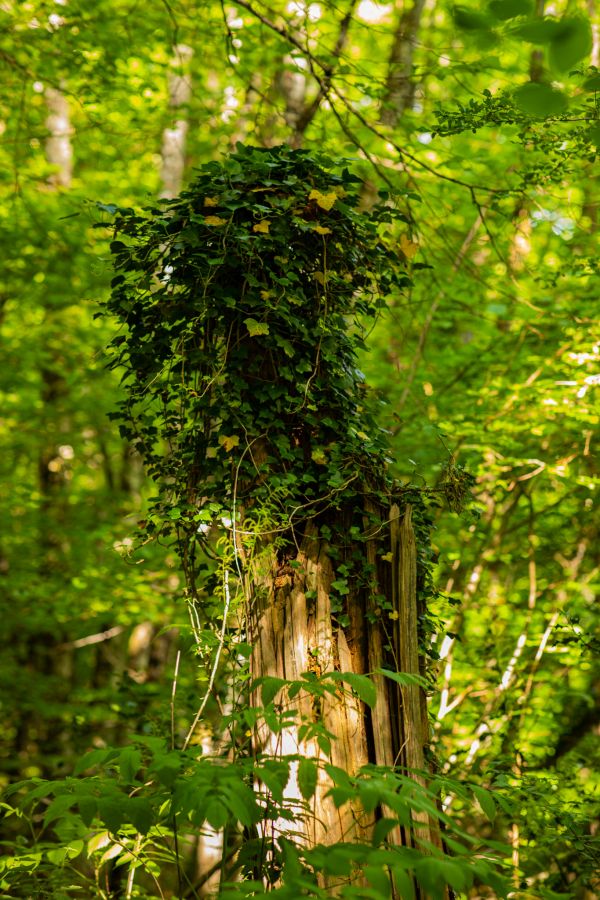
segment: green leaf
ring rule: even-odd
[[[134,797],[128,799],[127,808],[127,818],[140,834],[146,835],[152,825],[154,817],[152,807],[149,801],[144,798]]]
[[[420,860],[415,867],[415,872],[417,879],[426,892],[434,897],[446,896],[443,890],[444,884],[449,884],[455,891],[462,892],[472,881],[472,875],[466,865],[456,860],[433,858]]]
[[[79,775],[88,769],[103,765],[115,759],[119,756],[119,751],[112,749],[96,749],[88,752],[78,760],[74,769],[74,774]]]
[[[315,793],[318,776],[318,767],[316,762],[311,759],[302,759],[299,764],[298,771],[298,783],[302,797],[306,800],[310,800]]]
[[[487,30],[490,26],[490,21],[487,15],[474,9],[459,5],[455,5],[452,9],[452,13],[455,24],[460,28],[468,31]]]
[[[561,72],[567,71],[591,52],[593,41],[591,26],[589,19],[582,17],[574,17],[572,18],[563,18],[560,23],[560,30],[551,42],[549,56],[549,60],[552,67]]]
[[[416,685],[424,688],[428,688],[427,680],[421,675],[414,673],[395,672],[385,669],[377,669],[375,674],[380,674],[387,678],[394,681],[402,686],[412,685]]]
[[[411,875],[396,864],[392,864],[391,868],[398,896],[402,897],[402,900],[414,900],[415,892],[414,883]]]
[[[266,323],[261,323],[253,318],[249,317],[243,320],[247,328],[249,335],[252,337],[269,334],[269,325]]]
[[[585,80],[582,86],[584,90],[592,92],[600,91],[600,72],[591,76]]]
[[[523,15],[531,15],[533,12],[533,4],[532,0],[493,0],[489,4],[488,8],[493,17],[501,21],[505,21]]]
[[[600,151],[600,125],[597,125],[590,128],[587,133],[588,138]]]
[[[136,747],[127,747],[120,752],[119,761],[119,770],[121,777],[126,783],[130,783],[135,780],[135,776],[141,767],[142,759],[142,754]],[[171,510],[170,515],[171,515],[176,510]]]
[[[261,779],[268,789],[275,800],[279,802],[283,801],[283,793],[288,782],[289,778],[289,763],[284,761],[272,760],[268,760],[259,768],[255,770],[256,775]]]
[[[232,813],[240,824],[245,827],[249,827],[257,823],[262,818],[262,811],[257,804],[256,795],[253,790],[243,783],[237,783],[234,789],[227,792],[228,804]]]
[[[125,797],[121,800],[112,797],[110,798],[101,798],[98,802],[98,815],[110,832],[114,834],[118,832],[124,821],[128,821],[127,812],[127,798]]]
[[[228,811],[226,806],[223,802],[223,798],[219,797],[215,797],[208,803],[205,814],[205,818],[214,829],[219,830],[225,826],[228,820]]]
[[[533,20],[514,27],[510,33],[519,38],[527,42],[541,45],[550,43],[560,30],[560,23],[557,19],[551,18],[535,18]]]
[[[491,792],[477,785],[472,785],[472,791],[482,810],[491,823],[493,822],[496,816],[496,805]]]
[[[367,675],[352,673],[329,672],[324,675],[323,679],[329,678],[337,682],[347,683],[350,687],[365,704],[371,708],[375,706],[377,698],[377,694],[376,687]]]
[[[261,697],[263,706],[268,706],[277,694],[288,682],[284,679],[272,676],[266,676],[261,679]]]
[[[78,799],[78,807],[80,815],[84,823],[89,827],[92,823],[97,811],[97,799],[91,796],[83,796]]]
[[[562,92],[546,84],[531,82],[516,89],[513,94],[514,102],[519,109],[527,114],[537,118],[545,118],[549,116],[559,115],[565,111],[568,105],[568,100]]]
[[[58,866],[62,865],[68,860],[76,858],[82,851],[85,843],[81,840],[74,840],[53,850],[47,850],[46,856],[51,863]]]
[[[74,804],[76,799],[74,795],[69,793],[70,794],[60,794],[51,802],[46,811],[44,818],[44,825],[47,826],[51,822],[63,816]]]

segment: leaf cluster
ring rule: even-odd
[[[113,342],[113,365],[125,368],[126,397],[119,411],[122,433],[137,446],[162,494],[147,528],[165,535],[178,528],[193,532],[225,516],[234,521],[236,509],[258,510],[271,503],[275,524],[285,528],[327,507],[367,484],[385,486],[385,439],[376,424],[355,354],[364,347],[364,322],[375,318],[389,295],[410,283],[403,260],[395,245],[397,223],[405,219],[388,198],[368,214],[359,210],[360,181],[347,168],[320,156],[281,147],[260,149],[238,145],[236,154],[203,167],[191,187],[177,199],[141,213],[104,206],[115,215],[115,238],[111,245],[116,271],[106,311],[125,326]]]

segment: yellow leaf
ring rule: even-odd
[[[239,445],[239,436],[235,435],[231,436],[227,436],[221,435],[219,438],[219,443],[225,448],[226,452],[230,452],[233,448]]]
[[[381,556],[381,560],[384,561],[388,562],[392,562],[393,558],[393,556],[392,552],[389,552]]]
[[[311,457],[314,462],[319,465],[325,465],[327,462],[327,456],[322,448],[315,448],[311,453]]]
[[[337,194],[334,192],[324,194],[314,188],[309,195],[309,200],[315,200],[318,206],[327,211],[331,210],[337,198]]]
[[[398,620],[399,618],[399,613],[396,611],[394,611],[389,614],[389,618],[392,620]]]
[[[411,260],[416,254],[419,248],[418,244],[410,240],[406,235],[407,234],[402,234],[400,240],[400,247],[407,259]]]
[[[218,200],[218,198],[214,197],[206,197],[204,200],[204,207],[215,207],[219,205]]]
[[[204,221],[205,225],[217,226],[221,226],[227,224],[227,220],[222,218],[218,216],[214,216],[205,216]]]
[[[330,234],[332,233],[330,228],[321,226],[320,225],[316,225],[315,227],[314,225],[314,231],[321,235]]]
[[[270,227],[270,220],[263,220],[254,225],[252,230],[255,232],[264,233],[268,234]]]

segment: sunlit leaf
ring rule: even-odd
[[[331,210],[337,199],[337,193],[332,192],[325,194],[314,188],[309,194],[309,200],[315,200],[318,206],[327,211]]]
[[[204,222],[206,225],[218,227],[222,226],[227,224],[227,220],[222,218],[218,216],[209,215],[204,217]]]
[[[240,440],[238,435],[225,436],[227,435],[219,435],[219,444],[225,448],[226,452],[230,452],[235,447],[239,446]]]
[[[406,258],[410,260],[415,256],[419,249],[418,243],[411,241],[406,234],[402,234],[400,238],[400,247]]]
[[[252,337],[269,334],[269,325],[265,322],[258,322],[255,318],[249,317],[243,320],[247,328],[249,335]]]

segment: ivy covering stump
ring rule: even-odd
[[[127,396],[120,409],[121,429],[145,459],[159,491],[145,526],[150,535],[175,539],[186,574],[189,602],[196,615],[220,618],[232,614],[251,646],[252,691],[258,707],[261,690],[278,699],[279,727],[258,721],[253,730],[251,752],[269,757],[294,754],[325,761],[353,776],[369,765],[422,773],[428,732],[424,690],[424,656],[418,645],[426,629],[425,594],[430,590],[428,520],[422,497],[415,488],[394,484],[387,471],[385,434],[376,424],[373,402],[355,361],[367,328],[391,296],[410,284],[399,242],[404,216],[387,196],[369,213],[359,211],[360,181],[343,165],[284,147],[262,149],[241,147],[221,163],[208,163],[182,196],[139,215],[130,210],[116,210],[113,252],[117,272],[107,310],[125,326],[113,342],[113,365],[124,367]],[[379,813],[353,800],[337,804],[329,793],[333,777],[322,766],[309,792],[305,773],[295,765],[286,790],[295,832],[308,844],[368,839]],[[427,813],[413,813],[415,829],[391,824],[389,840],[397,845],[437,839]],[[226,536],[217,549],[226,573],[214,590],[223,602],[219,610],[201,585],[207,557],[215,554],[215,532]],[[323,677],[330,686],[318,699],[308,683]],[[274,834],[290,833],[290,822],[278,821]],[[304,679],[308,690],[288,689]]]

